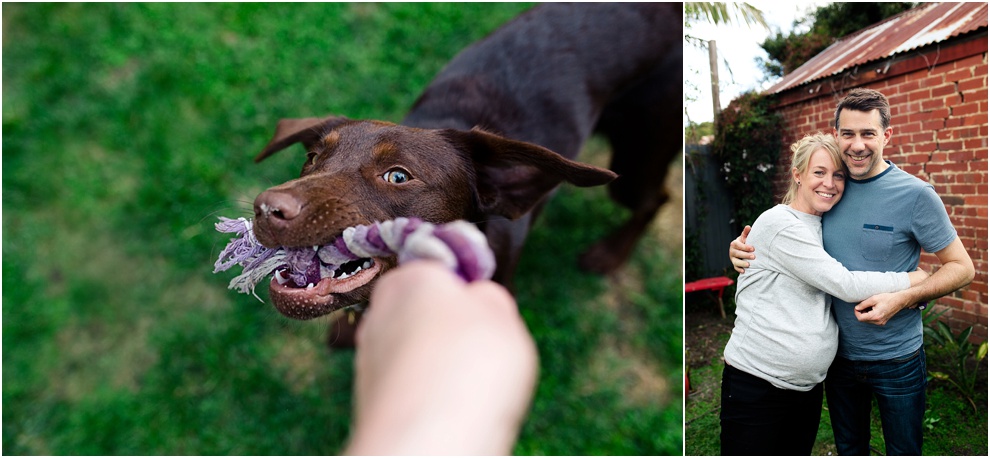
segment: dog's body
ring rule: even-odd
[[[588,251],[581,259],[582,268],[605,273],[624,263],[639,237],[666,199],[663,182],[668,165],[680,149],[681,65],[681,5],[666,4],[548,4],[535,7],[457,55],[426,89],[400,125],[335,117],[280,121],[276,134],[256,160],[301,141],[310,152],[300,178],[267,190],[255,201],[256,233],[263,245],[305,246],[326,244],[348,226],[409,215],[436,222],[464,219],[478,223],[488,238],[498,262],[495,280],[509,286],[528,228],[547,196],[563,180],[583,187],[610,183],[611,197],[632,211],[631,219]],[[341,281],[324,281],[311,290],[271,284],[272,300],[283,314],[308,319],[368,298],[373,280],[395,261],[375,258],[374,266]],[[573,162],[585,140],[597,129],[609,139],[614,152],[609,171]]]

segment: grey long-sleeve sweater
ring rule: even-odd
[[[826,253],[822,245],[821,217],[797,211],[782,203],[766,211],[754,223],[747,242],[756,248],[757,257],[738,281],[736,296],[736,317],[733,330],[724,352],[725,361],[734,367],[765,380],[780,388],[806,392],[823,380],[837,350],[838,329],[830,311],[832,295],[848,302],[859,302],[875,294],[898,291],[910,287],[909,274],[901,272],[850,272]]]

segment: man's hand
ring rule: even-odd
[[[511,452],[519,428],[528,410],[537,376],[538,360],[535,345],[509,293],[501,286],[489,281],[466,283],[437,263],[418,261],[398,267],[383,276],[373,292],[368,309],[357,331],[355,365],[355,421],[346,454],[402,455],[437,454],[474,455],[504,455]]]
[[[752,260],[756,258],[754,247],[745,243],[751,230],[751,226],[746,225],[739,237],[730,243],[729,256],[734,268],[738,273],[742,274],[750,265],[747,260]]]
[[[948,294],[965,286],[971,282],[974,277],[974,265],[958,236],[949,246],[935,253],[942,265],[937,271],[925,280],[917,284],[912,277],[912,286],[905,290],[894,293],[878,294],[862,302],[855,307],[855,315],[859,321],[879,325],[883,325],[892,317],[901,310],[905,308],[913,307],[920,302],[925,302]]]
[[[910,297],[902,292],[884,293],[875,295],[855,306],[855,316],[859,321],[881,326],[885,325],[887,321],[902,309],[916,305],[918,303],[910,301]]]

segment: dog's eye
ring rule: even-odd
[[[404,170],[396,168],[397,169],[392,169],[385,173],[382,177],[385,181],[390,183],[397,184],[405,183],[411,179],[409,173]]]
[[[317,152],[309,152],[308,151],[307,156],[306,164],[310,166],[315,165],[317,161],[317,159],[319,155]]]

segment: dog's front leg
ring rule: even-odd
[[[506,287],[509,291],[514,293],[513,279],[532,219],[532,214],[528,213],[514,221],[503,217],[493,216],[481,225],[483,231],[488,238],[488,242],[495,256],[496,262],[496,269],[492,280]]]

